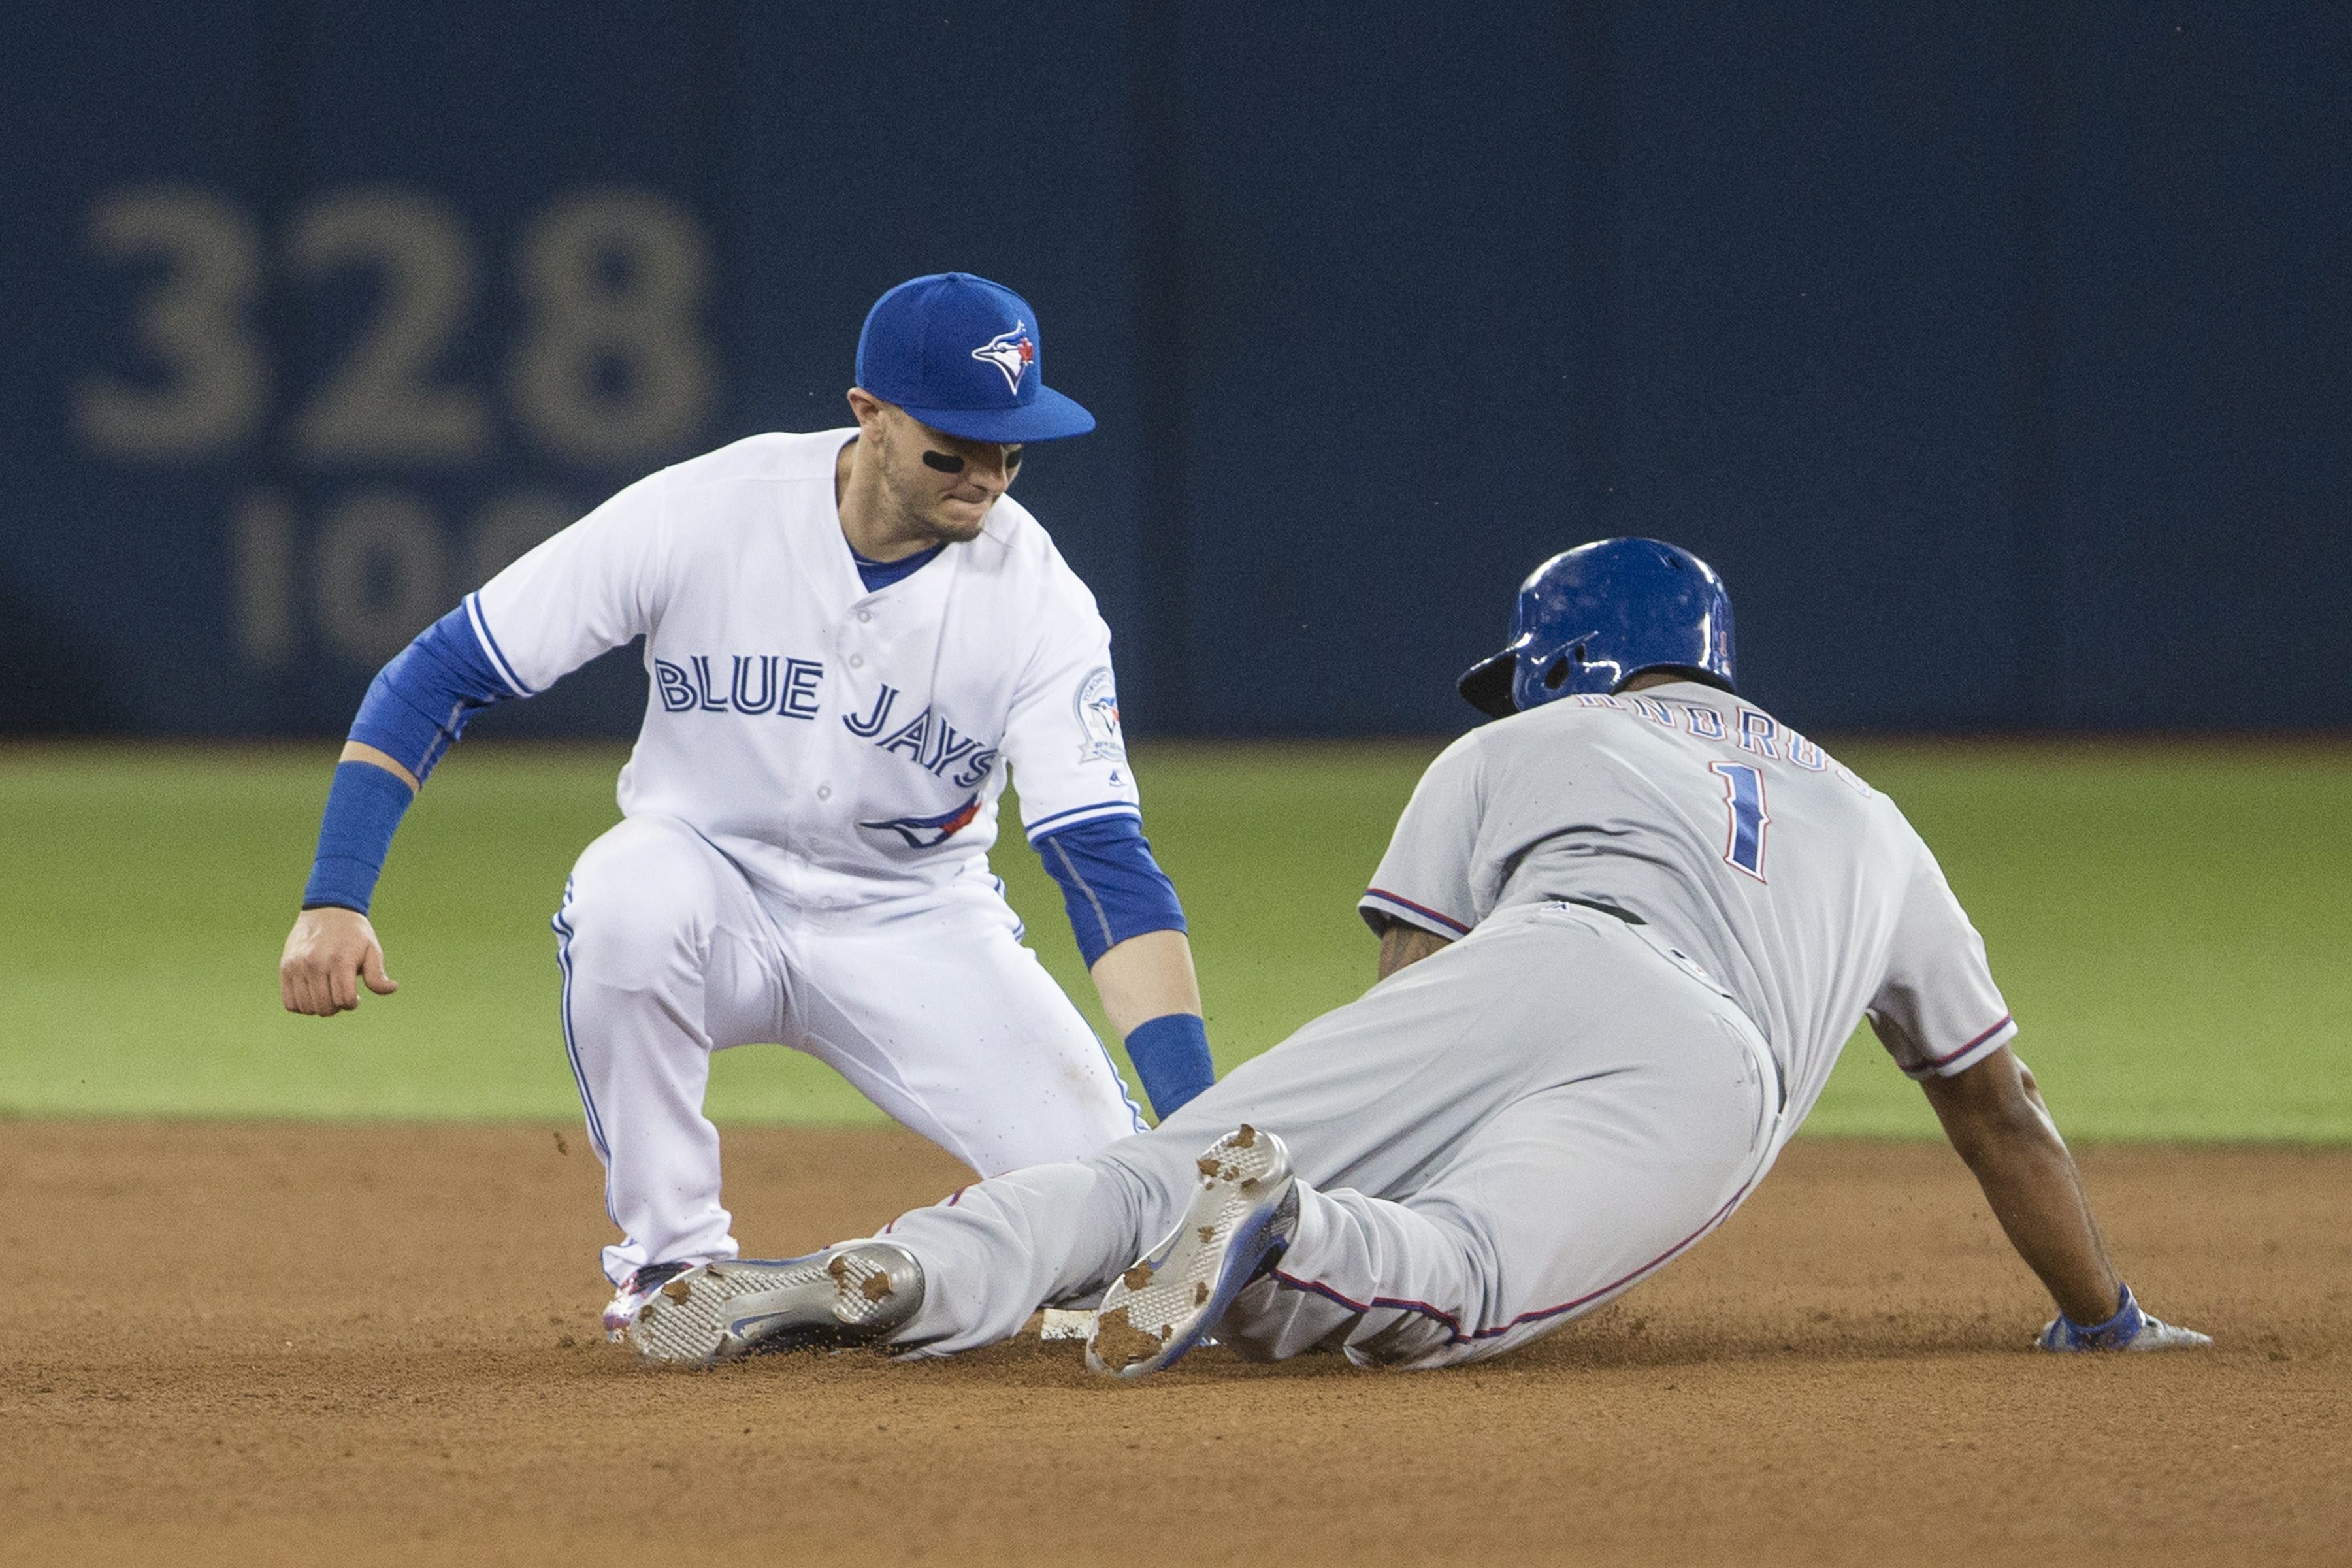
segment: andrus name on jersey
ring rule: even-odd
[[[1665,729],[1681,731],[1776,761],[1784,759],[1807,772],[1831,772],[1866,797],[1874,793],[1869,784],[1804,736],[1759,710],[1740,705],[1729,717],[1713,706],[1680,700],[1659,700],[1631,693],[1622,695],[1580,693],[1569,700],[1583,707],[1611,709],[1635,713]]]

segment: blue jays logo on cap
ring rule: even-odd
[[[1013,329],[993,338],[972,352],[972,358],[994,364],[1003,374],[1008,388],[1017,398],[1023,375],[1036,358],[1035,345],[1023,324],[1017,321]]]
[[[1035,313],[1022,297],[1003,286],[968,273],[943,273],[914,279],[883,294],[866,317],[857,350],[856,384],[940,432],[971,440],[1016,444],[1085,434],[1095,426],[1092,415],[1073,400],[1044,384],[1043,336]]]

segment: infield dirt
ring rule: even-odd
[[[1928,1145],[1801,1141],[1727,1228],[1615,1306],[1517,1354],[1460,1372],[1372,1375],[1321,1357],[1266,1369],[1204,1351],[1166,1376],[1123,1387],[1087,1377],[1073,1347],[1023,1342],[949,1363],[896,1366],[864,1354],[779,1357],[697,1375],[649,1372],[598,1337],[599,1168],[572,1129],[0,1122],[0,1217],[14,1307],[0,1322],[0,1561],[205,1563],[672,1562],[698,1548],[779,1562],[1887,1563],[2352,1562],[2352,1151],[2133,1147],[2084,1151],[2086,1175],[2125,1271],[2157,1310],[2217,1335],[2210,1354],[2061,1361],[2023,1349],[2048,1310],[1948,1150]],[[728,1194],[748,1251],[782,1255],[865,1230],[968,1179],[949,1159],[900,1131],[732,1131]]]

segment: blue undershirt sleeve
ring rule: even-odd
[[[1173,885],[1155,861],[1137,819],[1124,815],[1096,818],[1039,837],[1034,844],[1046,868],[1060,885],[1077,944],[1089,969],[1111,947],[1129,938],[1159,930],[1187,931],[1185,920]]]
[[[461,606],[436,621],[383,667],[368,689],[348,738],[377,748],[403,763],[422,782],[461,733],[473,713],[513,694],[491,664]]]
[[[1186,931],[1186,922],[1172,884],[1153,858],[1138,820],[1123,815],[1093,819],[1037,838],[1035,847],[1063,891],[1066,909],[1084,959],[1090,969],[1108,949],[1132,937],[1160,930]],[[1203,1021],[1193,1014],[1171,1014],[1146,1021],[1129,1034],[1124,1044],[1156,1111],[1163,1119],[1214,1080]]]
[[[383,752],[408,768],[420,784],[460,735],[473,712],[514,694],[489,662],[461,606],[429,627],[383,667],[371,684],[348,738]],[[316,856],[302,902],[305,909],[331,905],[366,912],[393,836],[413,796],[405,782],[373,763],[340,763],[324,810]]]

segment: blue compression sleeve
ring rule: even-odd
[[[1153,858],[1138,820],[1128,816],[1090,820],[1040,837],[1035,846],[1045,866],[1062,888],[1066,910],[1085,962],[1089,968],[1111,947],[1131,937],[1160,930],[1186,931],[1186,922],[1173,886]]]
[[[394,832],[414,796],[405,782],[378,764],[362,762],[344,762],[337,765],[329,795],[311,874],[303,896],[302,908],[338,906],[365,914]]]
[[[1126,1037],[1125,1045],[1155,1110],[1162,1121],[1213,1083],[1214,1072],[1202,1019],[1195,1015],[1180,1013],[1162,1016],[1141,1024]]]
[[[348,738],[375,748],[405,765],[421,784],[461,733],[473,712],[513,694],[491,667],[462,606],[438,620],[384,666],[371,684]],[[318,849],[302,906],[333,905],[366,913],[394,831],[414,796],[404,781],[369,762],[339,763],[322,819]]]
[[[383,667],[369,688],[348,738],[377,748],[406,766],[421,783],[462,732],[473,712],[516,694],[498,677],[461,605],[436,622]]]

